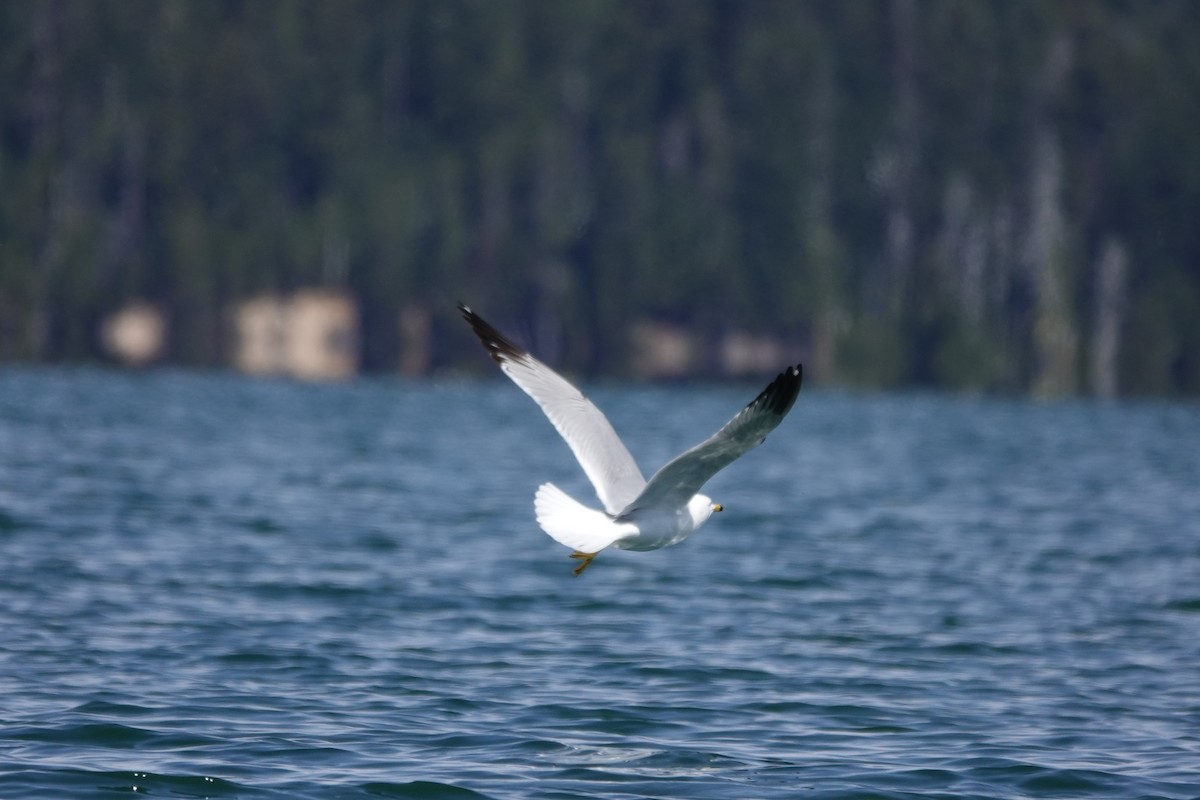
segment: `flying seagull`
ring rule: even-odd
[[[791,409],[802,385],[802,365],[788,366],[759,395],[711,437],[674,458],[647,480],[603,413],[572,384],[510,340],[461,302],[457,307],[500,368],[538,404],[575,455],[594,488],[605,511],[588,508],[549,482],[538,487],[534,503],[537,520],[547,535],[572,549],[571,557],[581,561],[572,574],[580,576],[599,552],[610,546],[636,551],[649,551],[673,545],[686,538],[723,507],[698,491],[713,475],[762,442]]]

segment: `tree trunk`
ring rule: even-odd
[[[1062,207],[1063,157],[1054,111],[1061,97],[1074,60],[1072,41],[1061,33],[1050,45],[1049,53],[1033,97],[1032,160],[1028,204],[1029,215],[1023,259],[1030,278],[1034,301],[1032,338],[1033,358],[1032,393],[1040,397],[1061,396],[1075,391],[1078,336],[1072,312],[1066,246],[1066,229]]]
[[[1090,366],[1090,386],[1092,394],[1101,398],[1112,398],[1118,393],[1118,377],[1119,349],[1125,302],[1128,256],[1125,248],[1117,239],[1111,238],[1105,244],[1096,265],[1095,297]]]

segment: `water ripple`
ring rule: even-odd
[[[0,370],[0,608],[0,796],[7,798],[157,796],[267,798],[815,798],[1016,797],[1193,798],[1200,796],[1200,602],[1197,598],[1200,432],[1196,409],[1186,405],[1045,405],[932,397],[809,394],[767,446],[715,479],[711,488],[729,510],[681,547],[650,554],[605,553],[582,580],[530,518],[531,491],[545,478],[590,497],[570,454],[525,398],[508,386],[371,381],[323,387],[210,375]],[[719,425],[744,398],[742,389],[604,389],[595,394],[647,463],[691,444],[693,424]],[[667,402],[680,413],[664,421],[644,412]]]

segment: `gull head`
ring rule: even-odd
[[[708,496],[697,494],[689,501],[688,508],[689,513],[693,519],[694,527],[698,527],[707,521],[714,512],[718,512],[723,510],[723,506],[714,502]]]

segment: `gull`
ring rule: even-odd
[[[588,508],[551,483],[540,484],[534,499],[536,521],[550,537],[572,549],[571,557],[581,562],[572,572],[578,577],[601,551],[611,546],[632,551],[650,551],[680,543],[723,507],[698,491],[716,473],[765,440],[793,406],[802,384],[802,365],[788,366],[753,400],[712,436],[671,460],[647,480],[604,414],[571,383],[505,336],[461,302],[457,307],[494,360],[516,385],[533,398],[568,445],[594,487],[604,511]]]

